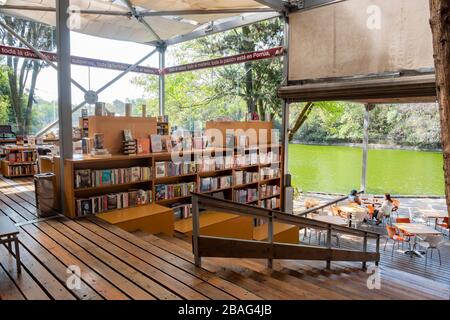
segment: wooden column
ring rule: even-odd
[[[430,6],[431,16],[430,21],[433,37],[434,58],[435,62],[437,94],[439,105],[441,128],[441,135],[444,163],[445,188],[447,207],[450,208],[450,101],[450,70],[449,66],[450,58],[450,2],[447,0],[430,0]]]

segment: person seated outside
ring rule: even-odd
[[[373,217],[377,220],[376,225],[379,225],[382,221],[384,217],[389,217],[391,213],[394,206],[393,201],[390,194],[387,192],[384,196],[384,200],[380,208],[379,209],[375,209]]]
[[[358,197],[358,193],[357,190],[353,189],[350,193],[349,197],[348,195],[348,200],[351,202],[353,202],[359,205],[362,205],[362,202],[359,196]]]

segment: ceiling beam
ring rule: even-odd
[[[56,9],[52,7],[34,6],[12,5],[0,5],[0,11],[5,10],[17,10],[30,11],[51,12],[56,12]],[[121,11],[99,10],[80,10],[79,12],[82,14],[104,15],[117,16],[125,16],[129,17],[132,16],[131,12]],[[75,12],[73,9],[71,12]]]
[[[244,16],[240,16],[218,24],[214,24],[209,28],[203,28],[184,35],[176,36],[165,41],[166,46],[172,45],[210,35],[222,32],[236,28],[252,24],[257,22],[266,20],[274,18],[280,16],[280,13],[276,12],[269,12],[265,13],[251,14]],[[156,40],[147,44],[153,45],[157,45]]]
[[[259,13],[272,12],[277,11],[271,8],[252,8],[254,9],[248,8],[250,9],[211,9],[189,10],[177,10],[155,11],[141,11],[138,13],[142,16],[176,16],[191,15],[214,14],[229,14],[252,13]]]
[[[275,10],[281,12],[286,10],[287,1],[279,0],[253,0],[259,3]]]

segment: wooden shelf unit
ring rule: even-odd
[[[250,187],[257,189],[258,193],[257,199],[250,201],[249,204],[261,205],[264,200],[271,198],[278,198],[282,201],[282,191],[272,196],[261,196],[260,189],[263,184],[278,185],[281,191],[282,181],[283,163],[282,159],[283,151],[281,145],[271,145],[270,142],[262,146],[263,151],[269,147],[276,148],[280,159],[274,163],[279,169],[279,177],[262,180],[260,174],[261,168],[267,168],[271,164],[256,164],[217,170],[203,171],[175,176],[168,176],[155,178],[155,162],[172,160],[172,152],[166,152],[131,155],[114,154],[110,157],[104,158],[98,158],[90,156],[77,156],[72,159],[65,159],[64,168],[60,168],[60,162],[58,156],[54,160],[57,185],[57,191],[61,190],[65,192],[66,201],[64,205],[67,215],[71,218],[76,218],[76,198],[86,198],[111,193],[124,192],[130,189],[141,188],[145,190],[152,190],[152,203],[162,205],[190,203],[190,196],[185,196],[156,201],[155,188],[156,184],[172,184],[190,182],[196,182],[196,192],[200,191],[200,179],[206,177],[217,177],[229,175],[233,176],[233,184],[229,187],[202,192],[206,194],[224,193],[226,199],[234,200],[234,190]],[[128,168],[135,166],[151,166],[152,176],[150,180],[120,184],[91,187],[76,189],[74,179],[76,170],[83,169],[105,169]],[[141,130],[140,134],[145,135],[149,129],[142,129],[145,122],[155,124],[155,118],[137,118],[117,117],[113,120],[109,117],[89,117],[89,130],[91,135],[96,132],[93,128],[107,128],[113,123],[119,125],[116,121],[120,119],[125,123],[129,120],[137,121],[138,125],[134,126],[135,130]],[[204,150],[194,150],[182,152],[176,151],[179,155],[183,156],[183,160],[193,161],[203,153],[211,156],[226,155],[231,149],[220,147],[210,147]],[[258,172],[258,180],[248,184],[234,185],[235,171],[248,171]],[[271,129],[272,124],[267,122],[245,122],[245,128],[251,128],[253,124],[257,128]],[[252,147],[233,151],[233,155],[244,152],[246,154],[253,151],[259,152],[259,148]],[[65,185],[62,189],[59,184],[61,174],[65,175]],[[124,210],[128,209],[124,208],[110,211]],[[116,128],[114,136],[118,135]],[[124,126],[120,125],[123,131]],[[117,144],[114,149],[118,148]]]
[[[1,172],[3,176],[8,178],[15,177],[21,177],[32,176],[37,173],[37,156],[36,147],[32,146],[13,146],[10,145],[6,146],[1,147],[4,158],[1,162]],[[19,153],[21,160],[17,161],[10,161],[10,154],[15,154],[16,160]],[[31,154],[32,159],[25,159],[28,161],[24,161],[25,156],[23,155],[26,153]],[[12,172],[14,171],[19,171],[16,173]]]

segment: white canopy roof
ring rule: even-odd
[[[128,5],[126,0],[71,0],[71,7],[76,10],[81,10],[80,28],[74,31],[106,38],[143,43],[161,40],[166,40],[178,36],[184,35],[196,30],[205,29],[212,20],[216,24],[241,16],[244,20],[247,15],[261,15],[261,18],[270,17],[270,13],[261,11],[270,8],[262,4],[264,1],[250,0],[131,0]],[[4,14],[8,14],[33,20],[54,26],[56,18],[55,12],[49,11],[37,11],[17,9],[10,9],[0,6],[0,11]],[[151,12],[166,11],[218,10],[225,10],[229,9],[255,10],[261,13],[236,13],[202,14],[153,16]],[[32,6],[46,8],[55,8],[55,0],[7,0],[7,6]],[[137,14],[142,14],[142,22],[130,15],[129,4],[136,9]],[[84,14],[82,10],[97,11],[104,11],[111,14]]]

